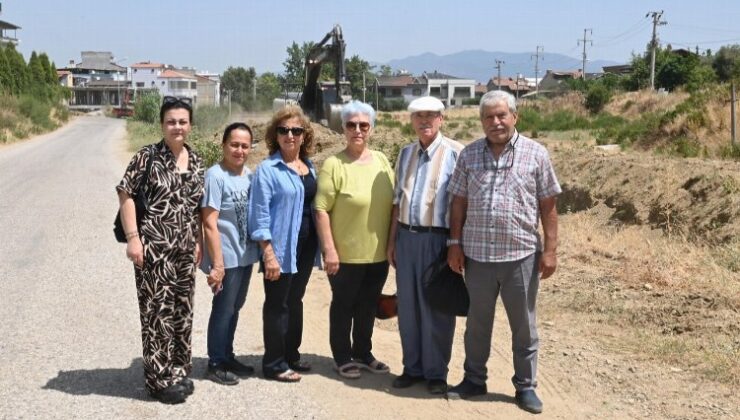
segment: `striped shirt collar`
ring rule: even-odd
[[[431,144],[425,149],[423,148],[419,139],[417,139],[416,146],[416,150],[417,154],[425,153],[431,158],[434,154],[437,149],[439,149],[439,145],[443,142],[443,136],[441,132],[442,131],[438,131],[437,135]]]

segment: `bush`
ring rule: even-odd
[[[198,129],[205,133],[219,132],[219,137],[225,127],[228,116],[228,108],[222,107],[206,106],[202,106],[194,110],[194,125],[198,127]]]
[[[735,144],[726,145],[721,148],[719,154],[721,158],[728,159],[740,160],[740,144],[735,143]]]
[[[696,157],[700,155],[701,149],[701,144],[696,140],[682,137],[675,140],[674,152],[683,157]]]
[[[585,107],[593,114],[597,114],[602,111],[611,98],[611,91],[601,84],[593,84],[587,91],[585,99]]]
[[[406,110],[408,106],[407,102],[402,98],[397,99],[387,99],[380,102],[379,106],[380,110],[385,111],[397,111]]]
[[[33,97],[23,95],[19,101],[19,110],[22,115],[30,119],[34,126],[33,131],[36,132],[41,132],[41,130],[50,130],[56,127],[56,126],[50,118],[51,107],[49,105],[46,101],[39,100]]]
[[[478,106],[480,103],[480,98],[466,98],[462,100],[462,105],[469,105]]]
[[[149,92],[144,94],[140,94],[136,100],[134,108],[134,119],[140,121],[152,124],[155,124],[159,122],[159,113],[161,101],[159,93],[155,92]]]

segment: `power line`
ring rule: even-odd
[[[615,40],[633,31],[634,30],[643,30],[644,28],[644,22],[646,17],[641,19],[632,25],[626,30],[623,32],[612,37],[605,37],[606,39],[602,42],[610,42]]]

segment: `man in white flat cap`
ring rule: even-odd
[[[442,135],[440,131],[443,121],[444,104],[437,98],[428,96],[416,99],[409,104],[411,122],[418,140],[406,146],[400,151],[395,168],[396,178],[391,227],[387,249],[389,263],[396,268],[398,304],[398,318],[403,354],[404,371],[393,382],[394,388],[407,388],[418,382],[426,381],[428,391],[433,394],[445,394],[447,390],[447,376],[455,326],[455,316],[433,310],[425,298],[423,276],[426,269],[446,250],[449,233],[449,212],[451,197],[447,191],[447,187],[463,144]]]

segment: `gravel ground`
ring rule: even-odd
[[[325,418],[319,406],[298,387],[256,379],[245,380],[231,391],[203,379],[206,364],[205,335],[209,302],[208,290],[199,281],[195,304],[196,310],[193,340],[195,392],[184,405],[166,406],[151,399],[144,390],[138,313],[132,269],[125,258],[123,245],[115,242],[111,231],[117,205],[114,187],[122,175],[129,152],[124,151],[125,122],[101,117],[81,117],[60,130],[28,141],[0,148],[0,264],[4,286],[0,298],[0,392],[0,418],[145,418],[166,417],[199,418]],[[261,342],[244,349],[249,354],[259,354]],[[254,365],[260,361],[255,355],[246,359]],[[255,299],[261,291],[251,290],[250,296]],[[250,329],[258,328],[259,323],[251,321]],[[275,395],[280,395],[283,402],[276,404]]]

